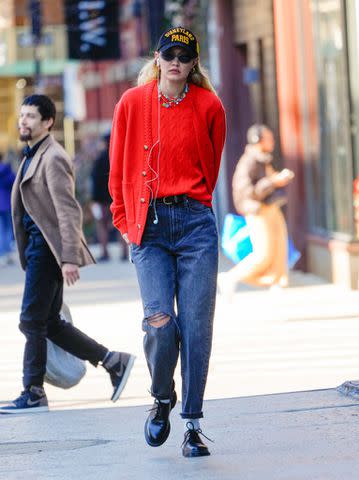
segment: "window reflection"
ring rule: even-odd
[[[343,21],[342,1],[338,0],[312,0],[313,28],[318,86],[318,107],[320,127],[319,146],[313,166],[313,178],[318,179],[312,186],[311,198],[317,201],[312,205],[316,210],[314,230],[321,230],[349,235],[353,233],[352,194],[352,155],[350,143],[349,128],[348,82]]]

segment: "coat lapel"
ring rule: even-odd
[[[28,169],[25,174],[24,178],[22,179],[21,184],[22,184],[30,179],[34,174],[40,161],[42,156],[47,149],[53,141],[52,137],[50,134],[43,142],[40,146],[30,164]],[[24,160],[23,161],[20,166],[21,170],[23,168]]]
[[[11,197],[11,206],[13,218],[15,218],[17,213],[20,208],[20,205],[22,205],[20,193],[21,173],[22,168],[24,163],[24,159],[23,159],[18,170],[16,178],[12,188]]]

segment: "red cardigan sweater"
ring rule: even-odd
[[[158,108],[158,103],[157,95],[153,95],[153,89],[157,87],[157,82],[153,81],[147,84],[127,90],[123,95],[115,108],[110,145],[110,166],[109,189],[112,199],[111,210],[115,227],[119,229],[122,234],[127,233],[130,241],[140,245],[146,221],[150,197],[150,192],[146,185],[146,181],[150,175],[148,160],[152,145],[158,140],[152,138],[153,126],[157,124]],[[193,113],[194,132],[190,133],[197,148],[208,192],[212,193],[216,184],[225,137],[225,116],[223,107],[218,97],[213,93],[200,87],[190,84]]]

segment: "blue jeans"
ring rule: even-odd
[[[180,351],[181,357],[182,395],[182,418],[199,418],[203,416],[202,407],[211,350],[218,264],[218,237],[215,219],[212,209],[187,197],[182,205],[172,205],[156,204],[158,223],[154,223],[155,216],[153,207],[149,208],[146,225],[141,245],[132,244],[131,248],[132,260],[135,265],[140,287],[144,310],[143,330],[145,331],[144,342],[144,350],[152,381],[151,394],[158,399],[169,399],[173,388],[173,377]],[[170,316],[170,321],[158,328],[149,323],[149,317],[160,313]],[[175,300],[177,308],[175,312]]]
[[[19,327],[26,338],[23,361],[23,382],[24,388],[34,385],[42,386],[46,370],[47,350],[46,337],[65,350],[82,359],[87,360],[96,366],[98,362],[102,361],[108,350],[86,335],[71,324],[61,319],[59,315],[63,299],[63,279],[61,270],[42,235],[30,235],[25,254],[27,263],[26,268],[25,286],[22,304]]]
[[[11,212],[0,211],[0,256],[6,255],[12,251],[12,244],[14,239],[13,236],[12,223]]]

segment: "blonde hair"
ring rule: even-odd
[[[216,93],[214,88],[211,83],[209,79],[207,71],[200,65],[199,58],[198,61],[189,74],[187,81],[212,92]],[[137,85],[143,85],[159,78],[160,74],[160,69],[157,65],[155,59],[149,59],[142,68],[138,76]]]

